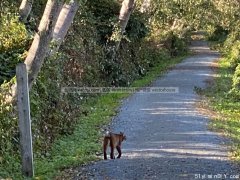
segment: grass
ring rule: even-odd
[[[67,136],[63,137],[56,141],[53,146],[48,158],[40,159],[35,159],[35,179],[52,179],[61,173],[65,169],[71,167],[77,166],[93,161],[99,160],[101,158],[97,155],[101,154],[101,130],[104,126],[108,125],[111,121],[112,117],[116,115],[118,107],[120,106],[121,100],[125,98],[131,94],[124,93],[126,94],[117,93],[119,94],[108,94],[95,98],[83,105],[85,107],[90,110],[89,116],[80,117],[79,122],[75,128],[74,134]],[[141,79],[135,81],[132,85],[132,87],[140,87],[145,86],[149,84],[160,75],[167,71],[169,68],[182,61],[186,56],[172,59],[168,59],[156,66],[151,69],[146,76]]]
[[[234,71],[230,67],[228,60],[223,58],[219,62],[219,67],[217,70],[217,76],[212,86],[209,87],[202,92],[207,98],[209,103],[207,108],[210,108],[218,114],[211,122],[210,127],[214,130],[221,132],[232,140],[232,159],[240,162],[240,106],[240,102],[235,99],[233,95],[229,92],[231,88],[232,82],[232,78]]]

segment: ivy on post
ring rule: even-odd
[[[19,120],[20,140],[21,153],[22,163],[22,172],[24,176],[29,177],[33,177],[34,175],[33,161],[32,142],[31,124],[30,113],[29,93],[28,82],[28,76],[26,66],[24,63],[19,63],[16,68],[17,86],[17,103]]]

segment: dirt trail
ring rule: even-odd
[[[104,161],[100,161],[85,167],[75,169],[75,174],[73,179],[121,180],[153,180],[210,179],[230,179],[239,176],[240,172],[231,163],[228,158],[228,150],[226,144],[227,140],[215,133],[208,130],[207,126],[209,119],[197,111],[195,104],[199,99],[198,95],[194,92],[194,88],[199,87],[203,88],[206,86],[205,81],[214,75],[210,67],[212,62],[219,58],[218,53],[211,51],[205,41],[197,41],[192,43],[192,49],[197,53],[185,60],[163,76],[156,80],[151,86],[154,87],[178,87],[179,93],[137,93],[125,100],[118,115],[115,119],[112,128],[115,132],[124,131],[127,135],[128,139],[123,144],[123,152],[122,159]]]

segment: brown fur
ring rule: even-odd
[[[111,159],[115,159],[114,153],[114,149],[116,148],[118,152],[118,154],[117,158],[120,158],[122,153],[121,150],[121,145],[122,141],[126,140],[126,135],[125,137],[124,133],[120,132],[119,134],[111,133],[111,132],[107,134],[104,137],[103,144],[103,148],[104,158],[106,161],[107,157],[107,151],[106,153],[108,145],[110,146],[111,150],[110,157]]]

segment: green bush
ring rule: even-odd
[[[144,14],[143,14],[138,11],[136,11],[132,14],[131,15],[126,28],[126,34],[130,41],[138,41],[144,38],[148,35],[149,31],[149,30],[146,25],[147,23]]]
[[[12,104],[6,103],[5,101],[10,94],[9,91],[11,87],[11,85],[16,81],[13,78],[10,82],[2,84],[0,88],[0,145],[1,143],[0,152],[0,178],[5,177],[10,177],[12,172],[17,171],[20,167],[20,161],[19,142],[19,135],[18,126],[15,109],[13,108]],[[9,167],[11,168],[6,168]]]
[[[228,55],[230,52],[232,47],[236,41],[240,39],[240,35],[239,37],[240,33],[238,36],[238,33],[234,32],[231,32],[227,37],[227,38],[224,43],[223,46],[223,50],[222,48],[224,55]]]
[[[229,31],[218,25],[214,28],[215,29],[211,31],[208,36],[208,40],[213,41],[224,42],[226,40],[227,36],[229,33]]]
[[[232,46],[231,48],[230,46],[230,52],[229,50],[228,58],[230,62],[230,64],[232,68],[236,68],[237,66],[240,62],[240,40],[237,41],[236,40]]]
[[[118,2],[110,0],[103,0],[97,1],[93,0],[89,0],[86,2],[85,13],[86,19],[96,27],[96,31],[98,35],[97,43],[98,41],[98,43],[103,45],[108,41],[112,34],[112,31],[114,27],[114,25],[117,21],[117,16],[119,12],[120,8],[120,4]],[[84,16],[84,13],[81,15]]]
[[[22,49],[22,47],[26,47],[26,45],[28,42],[28,34],[26,28],[25,30],[25,25],[20,22],[19,23],[18,16],[10,14],[10,15],[1,16],[0,27],[1,25],[0,38],[0,53],[6,52],[9,51],[16,49]]]
[[[51,146],[55,139],[62,135],[67,135],[72,133],[75,124],[78,116],[81,115],[82,109],[83,108],[79,106],[82,101],[81,96],[77,95],[62,96],[61,92],[61,88],[67,85],[64,78],[65,77],[64,73],[65,69],[64,67],[68,61],[62,53],[61,55],[54,57],[46,59],[41,71],[30,93],[31,105],[32,128],[34,137],[33,142],[34,148],[37,156],[46,156]]]
[[[232,81],[233,81],[232,88],[231,92],[234,96],[235,97],[239,100],[240,100],[240,62],[237,66],[233,76]]]
[[[186,54],[188,50],[188,37],[189,39],[188,33],[185,34],[181,37],[177,34],[172,31],[168,31],[170,32],[166,32],[164,39],[165,40],[162,40],[163,45],[169,52],[171,56],[175,56],[182,55]]]
[[[0,84],[2,84],[4,80],[8,81],[9,80],[15,75],[15,68],[16,64],[24,59],[25,55],[23,54],[29,45],[30,39],[30,38],[26,29],[25,28],[24,24],[20,23],[17,16],[13,14],[7,14],[9,15],[1,16],[0,27],[1,27],[0,34]]]

